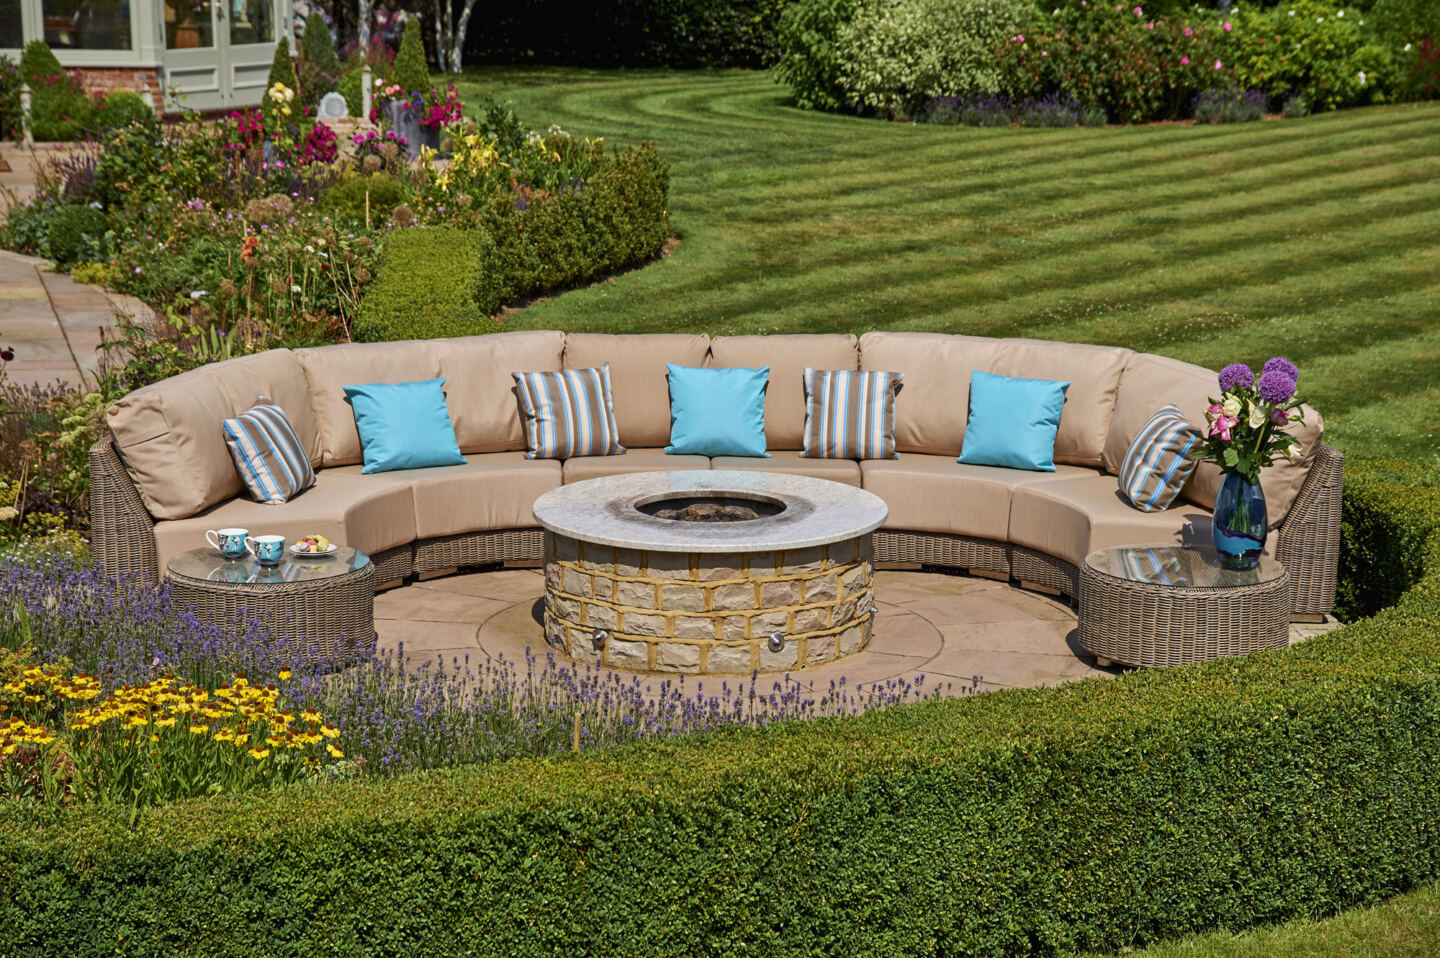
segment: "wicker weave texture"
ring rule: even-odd
[[[419,541],[415,546],[414,570],[421,573],[450,568],[503,562],[538,561],[544,557],[544,535],[541,529],[514,529],[454,535]]]
[[[1095,572],[1087,563],[1080,571],[1079,645],[1095,655],[1121,664],[1144,667],[1170,666],[1288,646],[1289,582],[1286,575],[1257,585],[1215,589],[1196,589],[1127,582]]]
[[[1343,471],[1343,455],[1337,450],[1322,442],[1293,507],[1279,527],[1275,557],[1284,564],[1291,579],[1291,613],[1299,615],[1327,614],[1334,609],[1338,569]]]
[[[266,622],[279,640],[298,655],[314,647],[327,656],[364,652],[373,646],[375,639],[373,604],[376,569],[373,562],[347,574],[322,580],[257,584],[215,582],[203,583],[171,576],[172,593],[180,604],[192,606],[201,619],[226,628],[242,612]]]
[[[91,550],[94,556],[110,574],[119,577],[135,577],[153,582],[158,579],[158,558],[154,534],[154,521],[146,509],[109,436],[93,444],[90,453]]]
[[[926,533],[887,529],[873,532],[874,559],[879,562],[904,562],[964,569],[977,569],[1005,573],[1010,571],[1007,546],[1003,543],[960,535],[937,533]]]
[[[1080,589],[1079,571],[1067,561],[1036,550],[1020,546],[1010,546],[1012,576],[1017,579],[1053,589],[1068,597],[1078,597]]]

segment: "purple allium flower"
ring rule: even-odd
[[[1236,387],[1250,387],[1254,382],[1254,373],[1248,366],[1242,363],[1235,363],[1227,366],[1220,371],[1218,379],[1221,392],[1227,392]]]
[[[1260,378],[1258,386],[1259,395],[1264,401],[1273,405],[1280,405],[1289,401],[1294,395],[1296,387],[1296,381],[1280,369],[1273,369],[1264,373]]]
[[[1298,383],[1299,371],[1295,364],[1283,357],[1276,356],[1267,361],[1262,368],[1262,375],[1274,371],[1279,370],[1291,379]]]

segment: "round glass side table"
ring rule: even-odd
[[[1288,646],[1289,633],[1289,577],[1283,565],[1272,556],[1263,554],[1256,568],[1245,571],[1224,570],[1214,549],[1182,546],[1129,546],[1096,550],[1085,559],[1080,576],[1078,639],[1081,646],[1096,656],[1100,665],[1119,664],[1147,667],[1180,664]]]
[[[373,614],[374,567],[366,553],[340,546],[331,556],[306,556],[287,553],[277,566],[263,566],[250,555],[228,560],[212,547],[188,551],[168,561],[165,577],[179,603],[191,605],[204,621],[228,625],[242,609],[267,624],[279,639],[293,643],[297,652],[314,647],[327,656],[368,650],[375,641]]]

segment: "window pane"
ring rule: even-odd
[[[0,48],[20,49],[24,44],[21,17],[21,5],[20,0],[0,0]]]
[[[209,48],[214,46],[214,36],[211,0],[165,0],[164,6],[167,49]]]
[[[131,48],[130,9],[129,0],[43,0],[42,8],[45,42],[55,49],[94,49],[127,50]]]
[[[274,42],[274,33],[273,0],[228,0],[231,6],[230,41],[231,45]]]

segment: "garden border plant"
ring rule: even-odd
[[[536,954],[587,945],[594,953],[680,955],[745,951],[758,954],[1045,953],[1141,944],[1218,926],[1236,928],[1375,902],[1440,873],[1440,782],[1430,773],[1440,755],[1440,484],[1418,466],[1354,462],[1346,480],[1346,609],[1374,616],[1289,650],[1043,689],[1009,691],[831,719],[632,746],[605,753],[511,762],[374,781],[289,788],[232,800],[183,803],[143,814],[132,828],[120,813],[75,809],[53,818],[11,813],[0,825],[0,872],[12,892],[0,908],[0,937],[33,954],[95,955],[123,940],[127,953],[451,954]]]

